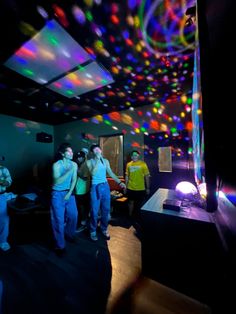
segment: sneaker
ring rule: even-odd
[[[97,234],[96,236],[96,232],[92,232],[91,234],[90,232],[90,237],[92,241],[97,241],[98,239]]]
[[[103,232],[102,230],[102,234],[106,240],[110,240],[110,235],[108,231],[107,230],[104,230]]]
[[[77,228],[75,232],[78,233],[84,231],[86,228],[86,226],[82,225],[81,226]]]
[[[11,247],[9,243],[7,242],[2,242],[4,243],[0,243],[0,249],[4,250],[2,251],[6,251],[10,250]]]

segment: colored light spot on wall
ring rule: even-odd
[[[74,17],[78,23],[83,24],[86,22],[86,18],[84,13],[81,9],[81,8],[76,5],[75,4],[72,8],[72,13]]]
[[[160,126],[160,130],[164,132],[167,132],[168,130],[168,126],[167,125],[162,123]]]
[[[90,11],[86,11],[85,14],[86,17],[89,22],[93,21],[93,16],[91,12]]]
[[[111,22],[116,25],[118,25],[120,22],[119,18],[115,15],[112,15],[110,18]]]
[[[187,104],[190,105],[192,104],[192,98],[188,98],[187,100]]]
[[[133,142],[131,145],[132,147],[137,148],[141,148],[140,144],[137,142]]]
[[[128,115],[124,113],[124,115],[122,112],[121,118],[122,122],[128,125],[132,126],[133,122],[132,116],[131,118],[129,115]]]
[[[22,21],[20,23],[20,27],[19,27],[21,32],[25,35],[29,37],[33,37],[37,32],[33,27],[33,26],[29,24]]]
[[[132,16],[131,15],[127,15],[126,20],[126,21],[129,26],[133,26],[134,24],[134,20]]]
[[[115,74],[119,74],[119,71],[117,67],[113,66],[111,69],[111,71]]]
[[[17,121],[15,124],[16,127],[19,128],[26,128],[26,124],[22,122]]]
[[[185,111],[187,112],[191,112],[191,107],[187,105],[185,105]]]
[[[159,131],[159,122],[156,120],[151,120],[150,123],[150,128],[157,131],[158,129]]]
[[[188,131],[192,131],[193,126],[191,121],[188,121],[185,126],[185,127]]]
[[[139,28],[140,25],[140,21],[138,16],[135,16],[134,19],[134,26],[135,28]],[[145,44],[144,43],[144,45],[145,45]]]
[[[119,112],[113,112],[109,114],[109,117],[114,121],[122,122],[121,121],[121,116]]]

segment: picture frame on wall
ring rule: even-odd
[[[159,172],[172,172],[172,157],[171,146],[166,146],[168,147],[158,147],[158,164]]]

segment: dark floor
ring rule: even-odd
[[[143,276],[142,265],[141,242],[129,218],[125,214],[114,215],[110,222],[109,229],[111,236],[111,240],[107,241],[99,234],[99,240],[95,243],[91,241],[86,230],[76,234],[76,243],[68,242],[66,254],[62,257],[58,257],[53,251],[50,236],[51,232],[48,213],[34,213],[34,215],[23,214],[11,217],[10,238],[12,249],[8,252],[0,252],[0,314],[14,314],[18,313],[31,314],[134,314],[200,314],[211,313],[207,306],[159,283]],[[156,243],[150,240],[150,246],[156,247]],[[158,261],[156,267],[162,264]]]
[[[0,301],[1,305],[0,312],[4,314],[14,314],[18,313],[31,314],[52,314],[57,313],[70,314],[75,313],[98,314],[106,313],[114,300],[139,276],[141,268],[141,245],[139,240],[134,234],[134,229],[126,217],[114,219],[109,227],[111,240],[107,241],[100,236],[98,242],[92,242],[85,231],[76,234],[76,243],[67,243],[67,250],[65,256],[59,258],[51,249],[51,242],[48,236],[48,227],[43,216],[36,216],[32,217],[26,216],[15,217],[11,225],[11,233],[10,240],[13,248],[7,253],[0,253]],[[39,220],[42,220],[42,229],[39,228]],[[38,223],[33,220],[37,219]]]

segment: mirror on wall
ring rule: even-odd
[[[99,144],[103,152],[103,156],[109,160],[112,171],[118,176],[124,176],[124,155],[123,138],[123,134],[114,134],[116,135],[111,135],[99,136]]]

